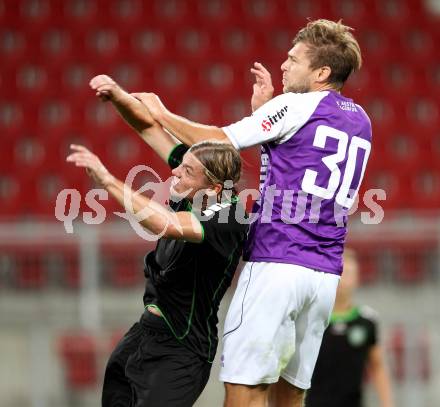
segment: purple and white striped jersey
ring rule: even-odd
[[[362,108],[351,100],[334,91],[302,93],[287,93],[276,97],[255,111],[253,115],[223,129],[237,150],[261,143],[260,199],[254,204],[253,213],[258,214],[258,220],[251,225],[243,256],[246,261],[288,263],[340,275],[342,271],[342,256],[347,228],[347,214],[354,201],[363,177],[370,152],[372,135],[370,120]]]

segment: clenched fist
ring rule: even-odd
[[[122,96],[124,92],[114,80],[110,77],[106,75],[101,74],[94,77],[89,83],[91,88],[96,91],[96,95],[103,101],[110,101],[108,100],[117,101]]]

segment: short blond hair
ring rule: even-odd
[[[227,189],[232,190],[232,196],[236,195],[235,185],[239,181],[241,174],[241,158],[239,153],[231,144],[215,141],[202,141],[192,146],[189,151],[197,158],[204,168],[204,173],[207,179],[212,185],[216,184],[220,184]],[[224,185],[228,181],[230,185]]]
[[[328,82],[340,89],[353,71],[359,70],[362,64],[362,58],[360,48],[358,43],[351,32],[352,28],[342,24],[341,19],[337,22],[324,19],[319,19],[310,22],[298,32],[293,41],[293,45],[301,42],[305,44],[309,47],[308,55],[310,59],[310,68],[315,69],[325,66],[330,67],[331,71]]]

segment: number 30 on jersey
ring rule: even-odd
[[[302,190],[306,192],[324,199],[333,199],[338,187],[339,190],[336,196],[336,203],[344,207],[349,209],[353,204],[361,183],[371,149],[371,142],[356,136],[352,136],[350,144],[348,134],[342,131],[323,125],[317,127],[313,143],[314,147],[324,148],[328,138],[336,139],[338,143],[336,153],[323,157],[322,161],[329,170],[330,174],[327,188],[316,185],[316,180],[318,176],[318,172],[311,169],[306,169],[302,184]],[[355,188],[350,189],[354,177],[356,166],[356,162],[359,148],[365,151],[363,158],[361,173],[358,184]],[[346,166],[341,180],[341,171],[338,166],[338,163],[343,162],[346,158],[348,149],[348,154]]]

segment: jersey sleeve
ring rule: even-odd
[[[275,141],[279,143],[287,142],[309,119],[322,99],[329,94],[326,90],[321,92],[299,93],[288,93],[280,95],[272,99],[255,111],[252,116],[247,117],[237,122],[222,128],[236,149],[242,149],[256,145]]]
[[[189,147],[183,144],[177,144],[171,151],[168,157],[167,161],[172,170],[173,169],[177,167],[181,164],[184,154],[188,151]]]
[[[203,243],[210,245],[221,257],[227,258],[234,253],[237,249],[241,250],[247,234],[248,225],[237,222],[235,214],[237,204],[225,203],[227,204],[217,204],[210,207],[206,210],[200,213],[193,213],[201,223],[203,234]]]

